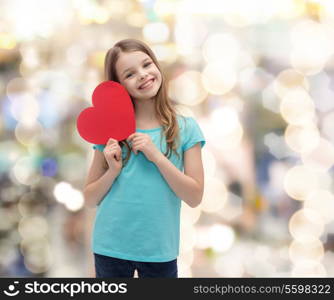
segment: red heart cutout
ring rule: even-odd
[[[104,81],[95,88],[92,95],[92,99],[93,107],[85,108],[79,115],[77,119],[77,129],[81,137],[90,143],[99,144],[107,144],[109,138],[113,138],[119,141],[126,139],[130,134],[134,133],[136,129],[134,108],[130,96],[124,87],[116,81]]]

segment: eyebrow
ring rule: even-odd
[[[127,68],[127,69],[123,71],[122,75],[124,75],[124,73],[133,68],[131,67],[129,68]],[[145,62],[146,60],[150,60],[150,58],[144,58],[146,59],[142,60],[142,62]]]

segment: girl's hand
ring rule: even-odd
[[[147,134],[138,132],[134,132],[136,133],[131,134],[127,139],[128,142],[132,142],[132,146],[133,152],[137,155],[138,151],[142,151],[145,155],[148,160],[154,163],[159,159],[162,154],[156,146],[152,141],[150,136]]]
[[[118,174],[121,170],[122,166],[122,153],[121,148],[117,140],[110,138],[107,143],[105,147],[103,152],[108,164],[110,169],[115,170]]]

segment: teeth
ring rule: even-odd
[[[150,80],[150,81],[145,84],[145,85],[140,87],[141,89],[146,87],[150,85],[153,81],[153,79]]]

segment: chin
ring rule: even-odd
[[[138,97],[136,98],[143,99],[150,99],[154,97],[158,94],[158,90],[160,89],[155,90],[157,91],[153,91],[144,95],[138,95]]]

